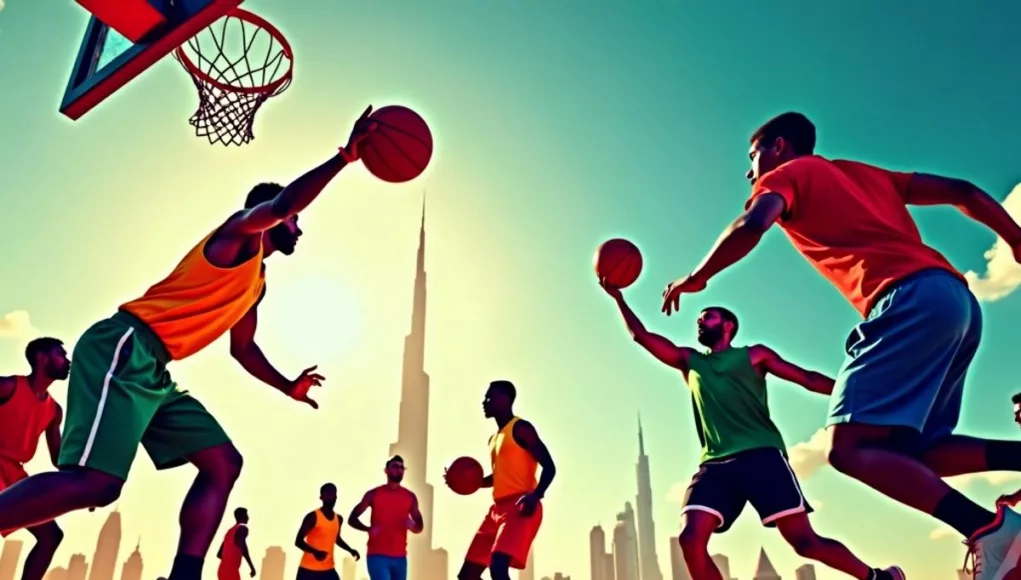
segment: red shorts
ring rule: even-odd
[[[0,492],[23,479],[27,478],[27,473],[22,465],[4,458],[0,458]],[[0,532],[0,536],[5,537],[18,530],[6,530]]]
[[[501,553],[511,557],[511,568],[522,570],[526,567],[527,558],[542,521],[543,515],[543,508],[540,502],[534,514],[528,517],[520,515],[516,503],[519,497],[512,497],[496,501],[483,520],[471,543],[465,561],[489,567],[492,554]]]

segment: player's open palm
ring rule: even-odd
[[[318,409],[318,403],[309,397],[309,392],[312,387],[320,387],[326,378],[315,372],[318,366],[313,366],[303,371],[299,376],[291,382],[291,386],[288,395],[295,400],[306,403],[314,409]]]
[[[370,104],[355,123],[353,127],[346,146],[341,151],[348,163],[356,161],[360,158],[359,144],[376,128],[377,123],[370,118],[373,108]]]
[[[605,278],[599,279],[599,283],[602,288],[608,295],[616,300],[621,298],[622,294],[621,289],[610,285],[607,283]]]

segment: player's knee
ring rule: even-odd
[[[238,449],[229,443],[203,452],[202,460],[193,462],[199,470],[201,474],[219,483],[226,485],[233,485],[240,476],[243,465],[243,458]]]
[[[97,471],[90,470],[80,472],[79,491],[78,495],[84,502],[87,507],[105,507],[111,505],[119,499],[123,486],[123,481],[113,476]]]
[[[812,559],[819,552],[822,547],[822,542],[820,538],[813,534],[804,534],[787,538],[788,543],[798,556],[803,558]]]
[[[708,552],[709,537],[705,533],[695,526],[691,525],[685,525],[681,530],[678,539],[682,552],[688,557],[697,555]]]
[[[64,538],[64,534],[61,528],[54,522],[49,523],[27,529],[36,538],[36,545],[43,548],[54,552],[59,546]]]

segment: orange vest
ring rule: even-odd
[[[321,561],[316,559],[312,554],[304,552],[299,566],[304,569],[314,571],[326,571],[335,569],[334,547],[340,532],[341,526],[339,514],[334,513],[332,520],[327,518],[320,508],[314,512],[316,518],[316,524],[304,539],[310,547],[327,553],[327,557]]]
[[[15,376],[15,389],[10,399],[0,405],[0,457],[19,464],[25,464],[33,458],[38,447],[40,438],[56,417],[57,403],[46,393],[41,399],[32,389],[26,376]]]
[[[226,572],[235,572],[240,569],[243,556],[241,548],[237,545],[236,538],[237,532],[240,528],[245,527],[245,524],[236,524],[226,532],[223,542],[219,569]]]
[[[495,501],[510,497],[523,495],[534,491],[537,485],[537,477],[538,463],[534,457],[513,439],[513,427],[521,419],[514,417],[490,439],[490,453],[492,465],[493,485],[493,497]]]
[[[261,246],[257,254],[238,266],[231,268],[220,268],[209,263],[204,252],[215,230],[191,250],[167,278],[153,286],[141,297],[122,305],[120,309],[136,316],[154,331],[164,344],[172,360],[181,360],[198,352],[224,334],[238,322],[259,299],[264,289],[263,250]]]

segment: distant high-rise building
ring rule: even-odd
[[[753,580],[781,580],[774,567],[768,557],[764,549],[760,549],[760,553]]]
[[[84,554],[73,554],[70,559],[67,569],[67,580],[86,580],[88,569],[88,564]]]
[[[958,580],[974,580],[974,574],[970,572],[963,570],[957,570]]]
[[[519,580],[535,580],[535,576],[534,563],[535,565],[534,549],[529,551],[526,563],[526,567],[518,573]]]
[[[143,571],[143,560],[140,551],[140,538],[136,543],[136,547],[125,562],[122,569],[121,580],[141,580]]]
[[[613,537],[613,552],[615,567],[615,574],[616,580],[640,580],[637,536],[635,522],[635,514],[630,502],[626,502],[624,511],[617,515],[617,523],[614,528]]]
[[[261,563],[260,580],[284,580],[285,576],[286,555],[281,547],[273,546],[267,549]]]
[[[614,556],[612,552],[608,552],[603,556],[602,578],[605,580],[616,580],[616,576]]]
[[[590,576],[591,580],[613,580],[615,579],[606,577],[606,540],[605,533],[602,527],[598,525],[592,528],[589,535],[590,551]]]
[[[342,565],[341,576],[342,580],[352,579],[356,578],[357,570],[357,562],[351,557],[348,556],[343,558]]]
[[[49,570],[45,576],[43,580],[67,580],[67,570],[62,567],[57,567]]]
[[[428,450],[430,387],[430,377],[424,370],[427,290],[427,275],[425,269],[425,210],[424,195],[413,295],[413,307],[410,333],[405,340],[397,441],[390,446],[390,455],[401,455],[410,467],[404,484],[417,495],[425,526],[422,532],[411,536],[408,543],[409,580],[435,580],[439,578],[448,578],[446,552],[433,547],[433,513],[434,487],[425,479],[428,472]]]
[[[724,580],[734,580],[730,573],[729,558],[722,554],[715,554],[711,558]]]
[[[672,580],[692,580],[687,568],[680,545],[678,537],[670,537],[670,543],[669,550],[671,561],[671,576]]]
[[[636,470],[638,492],[636,497],[637,517],[637,531],[639,551],[640,580],[663,580],[656,550],[656,538],[653,514],[653,499],[649,461],[644,448],[644,440],[640,416],[638,422],[638,434],[639,452]]]
[[[553,580],[570,580],[570,576],[567,576],[559,572],[555,573],[554,578]]]
[[[806,564],[796,569],[795,574],[796,580],[817,580],[815,569],[812,564]]]
[[[20,561],[20,557],[23,546],[23,542],[19,540],[8,539],[4,543],[2,553],[0,553],[0,580],[15,580],[17,571]]]
[[[118,563],[118,558],[121,541],[121,513],[115,509],[109,515],[100,532],[88,576],[88,580],[113,580]]]

